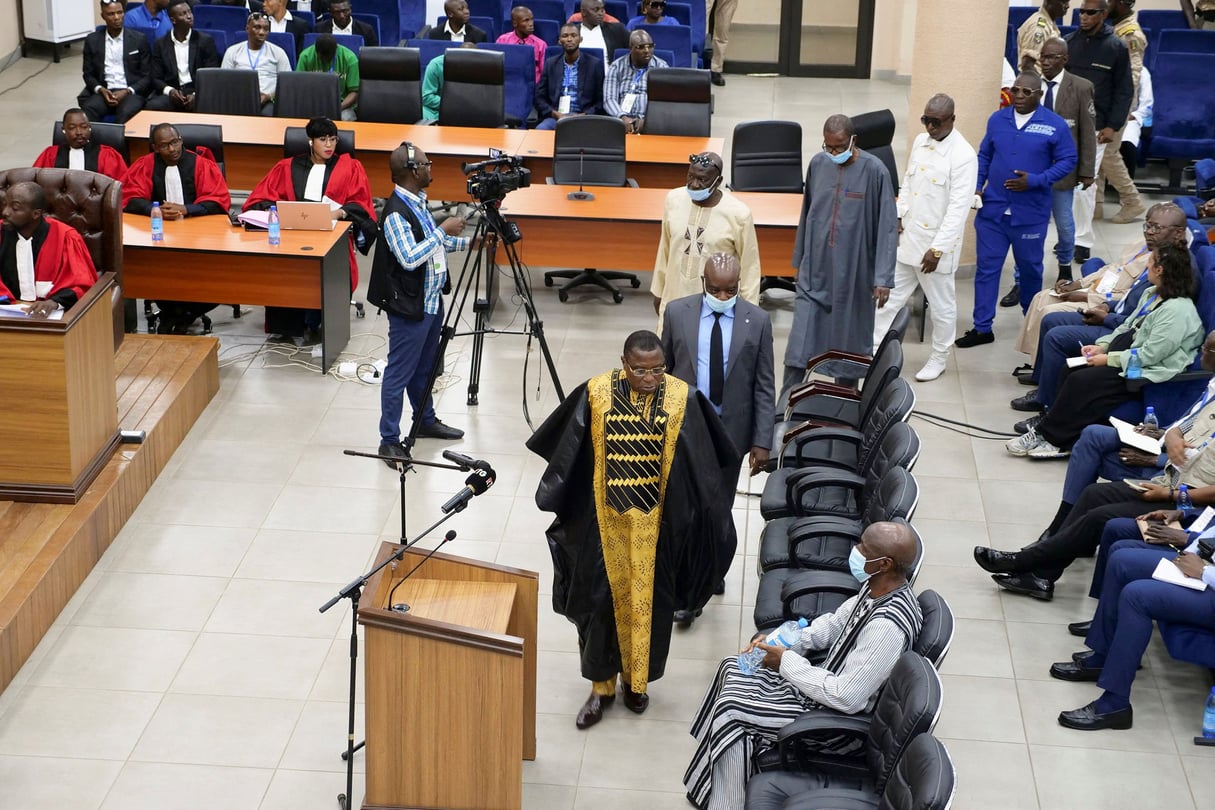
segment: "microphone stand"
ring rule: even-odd
[[[465,472],[470,471],[459,465],[419,460],[411,458],[401,459],[396,457],[351,450],[343,450],[344,455],[375,459],[387,462],[396,462],[399,472],[399,479],[401,514],[399,542],[404,544],[407,540],[406,503],[406,474],[412,470],[414,465]]]
[[[595,199],[594,194],[583,191],[583,182],[584,174],[583,169],[584,153],[584,149],[579,148],[579,190],[575,192],[571,192],[567,194],[567,199],[574,201],[590,201]]]

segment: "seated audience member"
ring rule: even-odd
[[[154,203],[159,203],[164,219],[170,221],[193,217],[229,213],[230,194],[220,170],[211,157],[184,148],[183,140],[174,125],[162,123],[156,126],[151,133],[151,153],[135,160],[123,181],[123,211],[140,215],[149,215]],[[169,301],[158,301],[159,315],[156,331],[162,334],[185,334],[192,323],[218,304]]]
[[[604,105],[607,114],[621,119],[625,123],[626,132],[641,133],[648,102],[647,92],[649,71],[653,68],[666,68],[670,66],[664,60],[654,55],[653,39],[645,30],[631,32],[629,39],[630,52],[613,61],[605,72]]]
[[[445,54],[440,54],[428,63],[423,75],[422,92],[423,120],[438,120],[442,89],[444,81]],[[475,48],[476,44],[472,42],[464,42],[460,47]]]
[[[329,5],[329,11],[331,18],[318,22],[316,26],[316,32],[321,34],[350,35],[363,36],[364,46],[375,47],[379,45],[376,30],[369,24],[352,17],[352,0],[333,0]]]
[[[515,6],[511,11],[512,30],[503,34],[497,38],[496,44],[525,45],[532,47],[535,53],[535,81],[539,82],[545,59],[546,43],[534,34],[534,16],[531,10],[523,6]]]
[[[169,0],[145,0],[141,4],[125,12],[124,21],[126,25],[153,30],[153,40],[158,40],[167,34],[171,27],[171,21],[165,10],[169,7]]]
[[[428,39],[439,40],[447,40],[459,42],[478,43],[486,42],[488,38],[487,32],[468,23],[471,14],[466,0],[445,0],[444,9],[447,19],[442,27],[431,29],[428,35]]]
[[[678,25],[679,21],[674,18],[665,15],[666,0],[642,0],[640,8],[641,14],[630,19],[626,25],[627,30],[632,31],[642,25]]]
[[[331,119],[319,117],[310,120],[306,127],[309,152],[279,161],[251,193],[244,206],[244,210],[264,210],[281,200],[327,202],[333,209],[333,219],[352,222],[349,245],[350,291],[358,287],[358,269],[355,257],[355,247],[366,256],[378,234],[368,178],[362,164],[351,155],[337,153],[338,129]],[[320,311],[266,307],[267,332],[290,338],[301,337],[315,338],[320,327]]]
[[[28,302],[29,316],[42,319],[61,309],[70,309],[98,279],[94,264],[81,235],[72,227],[47,215],[47,201],[44,189],[35,182],[26,181],[13,184],[7,190],[0,225],[0,303]]]
[[[535,101],[539,122],[536,128],[542,130],[555,130],[557,121],[567,116],[603,114],[603,95],[604,73],[602,60],[581,51],[579,26],[567,23],[561,27],[558,42],[562,53],[548,57],[539,78],[535,95]]]
[[[144,106],[146,94],[152,89],[152,65],[150,44],[141,32],[124,30],[124,15],[122,2],[107,2],[103,1],[100,6],[104,29],[90,33],[84,40],[82,70],[85,87],[77,101],[91,121],[99,121],[112,114],[117,123],[125,123]]]
[[[266,116],[273,116],[278,73],[291,71],[290,59],[281,47],[266,41],[270,30],[269,17],[259,12],[249,14],[246,25],[247,40],[230,46],[225,53],[220,66],[225,69],[249,69],[257,71],[259,78],[261,113]]]
[[[851,573],[863,583],[859,593],[842,604],[836,612],[819,616],[802,632],[801,641],[791,649],[762,643],[763,633],[758,633],[744,652],[758,647],[767,653],[753,677],[742,674],[735,655],[724,659],[693,721],[690,733],[697,739],[696,752],[683,778],[689,800],[700,809],[742,808],[746,783],[752,773],[752,755],[758,746],[774,742],[778,731],[810,707],[823,706],[849,715],[871,709],[899,656],[912,647],[922,625],[922,613],[906,577],[916,555],[916,541],[909,526],[881,521],[870,525],[850,554]],[[827,655],[820,665],[811,664],[804,656],[805,652],[827,650]]]
[[[128,169],[122,157],[114,148],[91,141],[91,123],[83,110],[73,107],[64,113],[61,126],[65,137],[65,143],[61,145],[52,145],[43,150],[33,164],[34,168],[62,168],[93,171],[120,181]]]
[[[354,51],[338,44],[332,34],[321,34],[313,45],[303,50],[297,61],[297,71],[331,73],[339,76],[340,120],[349,121],[356,120],[356,109],[358,100],[360,80],[358,58]]]
[[[262,11],[268,18],[270,32],[282,32],[291,34],[295,42],[295,47],[297,55],[303,48],[303,41],[306,34],[311,32],[311,24],[304,19],[293,17],[289,10],[286,0],[263,0]]]
[[[153,110],[193,111],[195,96],[193,77],[196,71],[203,68],[216,68],[220,66],[220,58],[214,40],[210,34],[193,29],[192,9],[188,0],[173,0],[167,11],[173,27],[168,36],[158,39],[153,47],[153,90],[145,108]]]
[[[567,22],[580,24],[580,33],[582,37],[582,47],[591,50],[597,50],[602,52],[605,64],[610,63],[616,50],[629,47],[629,33],[621,21],[605,13],[604,0],[581,0],[580,11],[572,15]]]
[[[1103,421],[1118,404],[1138,398],[1139,394],[1128,390],[1126,370],[1133,350],[1138,354],[1143,380],[1162,383],[1186,369],[1203,338],[1203,327],[1192,298],[1194,279],[1189,251],[1172,244],[1156,248],[1149,256],[1148,279],[1151,284],[1133,305],[1133,314],[1113,331],[1081,349],[1087,360],[1087,365],[1063,370],[1057,396],[1040,421],[1005,446],[1010,455],[1044,459],[1065,457],[1085,426]]]

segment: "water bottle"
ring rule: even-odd
[[[1143,421],[1143,426],[1155,429],[1159,429],[1159,423],[1153,406],[1147,406]]]
[[[281,240],[281,227],[276,206],[272,205],[269,210],[268,222],[269,245],[274,246],[280,245]]]
[[[1142,368],[1137,348],[1130,349],[1129,357],[1126,363],[1125,375],[1127,379],[1140,379],[1142,372]]]
[[[1192,500],[1187,485],[1183,483],[1178,487],[1177,494],[1177,507],[1185,514],[1189,514],[1193,507]]]
[[[1203,714],[1202,735],[1204,739],[1215,739],[1215,687],[1212,687],[1210,694],[1206,701]]]
[[[153,202],[150,214],[151,237],[153,242],[163,242],[164,237],[163,222],[163,215],[159,202]]]
[[[1115,307],[1112,292],[1108,291],[1105,294],[1105,303],[1109,312],[1113,312]]]
[[[784,623],[766,637],[765,642],[769,645],[777,645],[791,648],[800,638],[801,630],[808,626],[808,621],[804,618],[800,618],[795,621],[791,620]],[[738,659],[739,670],[747,675],[754,675],[766,654],[764,650],[757,647],[747,653],[739,654]]]

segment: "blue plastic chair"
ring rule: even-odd
[[[368,25],[375,31],[376,35],[377,41],[381,46],[385,45],[382,32],[380,17],[374,14],[360,14],[352,14],[353,18]],[[395,46],[399,40],[399,35],[396,35],[390,45]]]
[[[280,47],[285,51],[289,59],[292,70],[294,70],[297,62],[297,56],[295,40],[293,34],[289,32],[270,32],[267,37],[267,41]]]
[[[656,49],[671,50],[674,54],[674,61],[669,63],[671,67],[683,67],[687,68],[696,67],[691,31],[688,26],[676,25],[642,25],[637,30],[645,30],[651,35]]]
[[[505,115],[515,117],[525,123],[534,109],[535,80],[535,51],[528,45],[493,44],[479,45],[478,49],[501,51],[505,57]]]
[[[292,10],[291,13],[293,18],[301,19],[307,22],[310,31],[315,30],[316,16],[312,11],[300,11]]]
[[[1142,10],[1137,13],[1140,27],[1161,30],[1168,28],[1179,29],[1188,29],[1188,24],[1183,13],[1179,10]]]
[[[193,9],[194,24],[197,28],[209,30],[223,30],[229,32],[241,32],[245,30],[248,12],[245,8],[241,7],[206,5],[198,5]]]
[[[1010,7],[1008,13],[1008,23],[1014,30],[1019,29],[1020,26],[1042,6],[1022,6]]]
[[[416,16],[416,25],[407,25],[405,17],[398,6],[398,0],[358,0],[358,7],[361,13],[378,16],[380,25],[379,29],[380,45],[385,46],[395,46],[401,41],[410,37],[425,23],[425,4],[413,2],[408,3],[410,16]]]
[[[626,24],[631,17],[636,16],[634,12],[636,8],[636,3],[628,3],[623,0],[605,0],[605,12],[610,15],[617,18],[622,25]]]
[[[687,26],[693,30],[693,40],[695,46],[695,26],[693,25],[692,10],[692,4],[667,2],[664,12],[665,16],[674,18],[681,25]]]
[[[221,60],[228,47],[233,43],[230,39],[230,35],[227,31],[216,29],[207,29],[197,28],[196,30],[210,35],[214,40],[217,51],[221,58]]]
[[[534,20],[534,34],[550,46],[556,46],[560,32],[560,28],[564,24],[556,20],[538,18]],[[546,51],[546,59],[548,55]]]
[[[675,57],[673,51],[665,49],[655,49],[653,53],[655,57],[662,59],[670,66],[674,66],[673,61]],[[629,54],[629,49],[625,48],[615,50],[612,61],[614,61],[622,56]],[[594,53],[597,51],[590,51]]]
[[[542,19],[549,20],[566,21],[570,15],[565,12],[565,2],[561,0],[532,0],[521,3],[532,11],[537,22]],[[538,30],[535,35],[540,36]]]
[[[1158,53],[1203,53],[1208,54],[1215,53],[1215,30],[1168,29],[1160,30],[1157,40],[1156,47]]]
[[[357,55],[364,45],[364,40],[362,36],[358,35],[344,35],[336,34],[332,35],[337,43],[353,51]],[[303,43],[305,49],[313,45],[321,35],[317,33],[313,32],[305,35]]]
[[[1178,53],[1160,56],[1153,74],[1153,87],[1155,92],[1153,132],[1149,157],[1171,159],[1177,163],[1215,156],[1215,96],[1210,93],[1209,78],[1215,74],[1215,54]],[[1170,167],[1170,184],[1179,185],[1181,166]]]
[[[423,76],[428,63],[451,47],[459,47],[460,43],[456,43],[446,40],[415,39],[407,40],[407,46],[418,49]]]

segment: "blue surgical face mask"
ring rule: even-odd
[[[869,562],[873,562],[883,559],[887,557],[881,557],[871,560],[867,560],[859,550],[859,547],[855,546],[850,550],[849,561],[849,565],[851,573],[859,582],[863,583],[867,581],[871,575],[865,571],[865,567]]]
[[[849,148],[845,151],[839,154],[833,154],[829,152],[827,154],[831,161],[837,165],[843,165],[849,161],[853,155],[852,145],[854,141],[854,138],[849,141]]]
[[[712,195],[720,179],[720,177],[707,187],[700,189],[687,188],[688,195],[693,202],[704,202]]]
[[[724,314],[734,308],[738,298],[737,294],[725,300],[718,299],[717,297],[704,293],[704,299],[706,304],[712,312]]]

